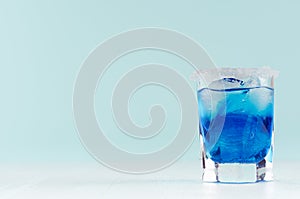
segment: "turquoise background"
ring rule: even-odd
[[[114,35],[131,29],[143,27],[160,27],[176,30],[194,39],[204,47],[218,66],[257,66],[268,65],[280,71],[280,75],[275,84],[276,93],[275,154],[277,159],[285,159],[300,158],[297,152],[300,150],[298,129],[299,105],[298,83],[300,62],[299,58],[300,50],[299,1],[240,1],[236,0],[218,1],[210,1],[190,0],[179,2],[166,0],[162,1],[157,0],[147,1],[138,0],[114,1],[68,1],[64,0],[42,1],[35,0],[21,1],[0,1],[0,83],[1,87],[0,120],[0,162],[73,162],[94,161],[81,145],[74,125],[72,109],[72,95],[75,79],[82,63],[97,45]],[[137,124],[146,125],[149,121],[147,113],[149,106],[154,103],[164,104],[165,108],[172,111],[166,125],[165,135],[154,143],[138,144],[117,135],[118,130],[110,119],[98,117],[98,121],[105,121],[103,127],[111,140],[130,151],[154,151],[156,146],[163,147],[174,135],[173,130],[178,128],[177,103],[170,93],[154,86],[149,86],[137,93],[130,102],[130,113]],[[96,95],[96,113],[110,101],[103,99],[111,94],[111,83],[117,79],[109,77],[115,77],[140,64],[152,62],[168,64],[176,69],[188,79],[193,69],[178,57],[166,53],[142,51],[122,58],[113,64],[107,77],[101,82]],[[183,159],[189,160],[198,158],[199,145],[197,139]]]

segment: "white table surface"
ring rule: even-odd
[[[200,162],[193,162],[177,163],[170,167],[162,171],[145,175],[131,175],[117,172],[109,169],[95,162],[95,163],[42,164],[24,165],[1,164],[0,169],[0,199],[36,199],[34,198],[45,199],[51,198],[60,199],[72,199],[83,198],[92,199],[96,198],[103,199],[121,199],[125,198],[154,199],[168,199],[185,198],[189,199],[210,198],[220,198],[224,199],[229,198],[263,198],[278,199],[287,198],[291,199],[295,198],[300,199],[300,175],[298,171],[300,167],[300,162],[277,162],[274,166],[275,180],[271,182],[256,183],[248,184],[232,184],[202,183],[200,179],[201,173]]]

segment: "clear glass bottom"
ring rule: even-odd
[[[203,141],[202,136],[200,136],[200,140],[202,144],[202,163],[203,171],[202,178],[203,182],[211,182],[234,183],[251,183],[263,181],[273,181],[273,174],[272,170],[273,164],[272,165],[273,159],[273,155],[274,137],[272,136],[271,146],[265,158],[257,163],[218,163],[208,158],[207,158]]]
[[[252,183],[262,181],[269,181],[273,180],[272,163],[264,159],[260,162],[256,164],[252,164],[230,163],[226,163],[222,164],[216,163],[209,159],[205,159],[203,162],[203,171],[202,180],[205,182],[213,182],[236,183]]]

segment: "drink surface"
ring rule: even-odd
[[[257,163],[266,157],[271,147],[273,126],[273,112],[274,90],[268,87],[252,87],[250,88],[213,89],[205,88],[198,91],[198,104],[200,123],[200,133],[202,136],[207,157],[218,163]]]

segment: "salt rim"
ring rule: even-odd
[[[220,79],[220,77],[228,77],[245,78],[249,77],[254,76],[262,78],[267,78],[274,77],[274,78],[278,77],[279,73],[279,71],[272,69],[268,66],[263,66],[261,67],[257,67],[245,68],[239,67],[235,68],[231,67],[213,68],[211,68],[201,69],[196,71],[191,75],[191,79],[195,81],[198,81],[202,79],[212,81]]]

